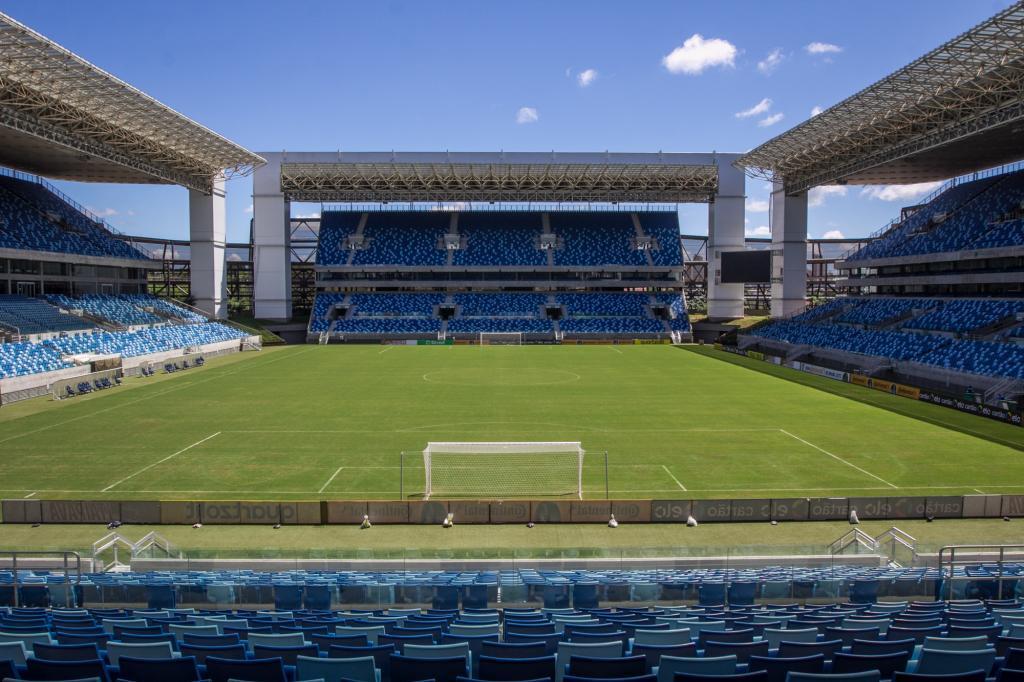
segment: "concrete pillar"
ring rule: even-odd
[[[721,265],[721,252],[744,250],[745,188],[745,175],[743,171],[727,163],[719,161],[719,189],[709,210],[708,271],[708,316],[711,321],[740,318],[744,314],[744,286],[740,284],[719,284]]]
[[[256,318],[283,321],[291,318],[292,310],[290,255],[290,204],[281,192],[280,175],[281,154],[262,154],[267,160],[267,164],[256,169],[253,174],[254,305]]]
[[[208,195],[189,189],[191,270],[190,281],[191,293],[195,306],[204,312],[219,319],[227,318],[227,297],[225,268],[226,215],[224,181],[222,177],[214,180],[212,194]]]
[[[781,182],[775,181],[771,197],[772,221],[772,283],[771,316],[775,318],[787,316],[804,308],[806,304],[808,198],[806,192],[790,195],[785,192]]]

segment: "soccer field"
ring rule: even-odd
[[[585,498],[605,497],[604,452],[608,453],[608,485],[612,498],[679,498],[927,495],[1024,492],[1024,456],[1017,447],[979,437],[1008,427],[854,386],[861,400],[853,400],[688,350],[664,346],[289,346],[211,362],[206,368],[171,377],[130,381],[125,388],[55,404],[44,400],[0,409],[0,494],[4,497],[107,499],[399,499],[401,451],[420,451],[428,441],[581,441],[588,454],[584,468]],[[416,457],[406,459],[405,497],[423,492],[422,465]],[[907,417],[878,405],[911,406],[929,421]]]

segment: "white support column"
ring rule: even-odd
[[[226,215],[224,181],[222,177],[213,181],[213,193],[209,195],[189,189],[190,245],[191,256],[190,275],[191,295],[197,308],[219,319],[227,318],[227,298],[225,272]]]
[[[773,185],[771,200],[772,216],[772,282],[771,317],[776,318],[787,316],[805,307],[806,303],[808,198],[806,192],[793,195],[787,195],[781,182],[776,181]]]
[[[292,311],[290,255],[290,204],[281,192],[280,179],[281,154],[262,154],[267,160],[267,164],[256,169],[253,174],[254,299],[255,315],[259,319],[286,320],[291,319]]]
[[[708,273],[708,320],[719,320],[741,318],[744,312],[744,286],[740,284],[719,284],[721,265],[721,252],[745,249],[744,232],[745,206],[745,175],[743,171],[719,160],[719,187],[713,203],[709,208]]]

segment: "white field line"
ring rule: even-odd
[[[310,429],[289,429],[285,430],[269,429],[225,429],[222,433],[297,434],[330,434],[353,433],[400,433],[413,432],[431,428],[461,428],[467,426],[483,426],[488,425],[508,427],[523,425],[536,426],[545,424],[542,422],[468,422],[462,423],[436,424],[395,429],[336,429],[332,430]],[[744,432],[778,432],[782,430],[777,427],[760,427],[719,429],[711,428],[646,428],[624,429],[602,429],[597,427],[562,425],[550,425],[562,428],[568,428],[612,434],[618,433],[647,432],[686,433],[696,432],[719,433]],[[541,430],[539,429],[523,429],[527,430]]]
[[[832,458],[860,472],[885,484],[891,488],[897,489],[897,486],[866,470],[814,444],[783,429],[779,429],[780,432],[815,449]]]
[[[622,353],[622,351],[618,349],[615,345],[609,345],[608,347],[617,353],[621,355]]]
[[[985,494],[983,491],[978,488],[975,487],[971,489],[980,494]]]
[[[155,462],[104,488],[101,492],[107,492],[124,482],[142,473],[183,453],[195,447],[220,435],[223,433],[219,431],[190,445],[166,457]]]
[[[686,491],[686,487],[673,475],[666,465],[662,465],[662,468],[668,475],[677,485],[681,490]]]
[[[345,467],[338,467],[336,471],[333,474],[327,481],[318,491],[318,493],[322,493],[334,480],[341,472]]]
[[[38,493],[34,491],[30,493],[26,495],[25,495],[23,499],[26,499],[34,497],[34,496]]]
[[[389,345],[382,350],[378,351],[378,354],[382,354],[386,352],[395,348],[397,346],[393,345]]]
[[[125,402],[52,424],[16,434],[0,439],[0,444],[22,437],[62,426],[141,402],[174,392],[197,386],[218,379],[235,374],[253,367],[242,361],[243,366],[224,372],[220,372],[212,376],[182,384],[176,385],[168,389],[146,395],[137,399]],[[260,367],[282,360],[292,358],[307,353],[316,348],[316,346],[291,354],[284,354],[255,366]]]

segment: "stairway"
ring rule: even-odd
[[[359,222],[356,229],[355,236],[361,236],[364,234],[365,227],[368,220],[368,213],[365,212],[361,214]],[[354,260],[356,251],[354,249],[350,249],[347,258],[346,265],[352,266]]]
[[[637,239],[645,239],[649,236],[644,233],[638,214],[632,212],[631,218]],[[643,251],[648,266],[654,267],[653,258],[648,248]]]

